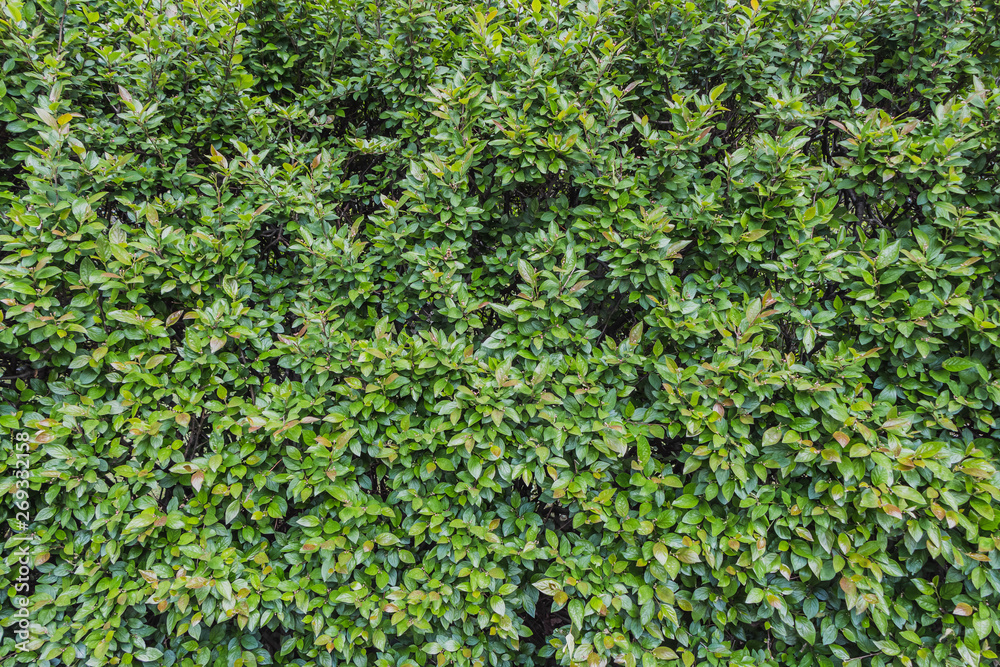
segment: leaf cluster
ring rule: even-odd
[[[509,0],[501,3],[325,0],[90,0],[8,0],[0,6],[0,423],[5,433],[0,461],[0,664],[334,667],[680,666],[919,667],[995,664],[1000,636],[1000,282],[1000,43],[993,0],[753,0],[742,2],[662,0]],[[20,548],[30,553],[30,639],[23,646],[14,634]],[[30,434],[26,488],[10,434]],[[18,531],[16,496],[27,488],[31,522]]]

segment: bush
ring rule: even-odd
[[[922,666],[996,664],[1000,634],[999,255],[1000,40],[993,1],[552,1],[473,3],[177,0],[8,0],[0,9],[0,266],[4,545],[0,577],[0,664],[315,665],[395,666],[670,665]]]

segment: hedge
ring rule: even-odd
[[[0,466],[0,665],[360,666],[920,666],[999,665],[1000,619],[1000,283],[1000,7],[991,0],[551,0],[474,2],[290,0],[8,0],[0,6],[0,426],[4,427]]]

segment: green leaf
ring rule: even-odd
[[[543,594],[551,596],[556,592],[562,590],[562,586],[556,581],[552,579],[544,579],[531,584]]]
[[[240,511],[240,506],[238,500],[234,500],[230,502],[226,509],[224,519],[226,524],[232,523]]]
[[[634,325],[630,331],[628,338],[629,343],[634,346],[639,344],[642,339],[643,329],[643,322],[639,322]]]
[[[772,427],[764,432],[762,440],[762,446],[766,447],[775,445],[781,441],[782,437],[782,430],[778,427]]]
[[[534,272],[526,261],[522,259],[519,259],[517,264],[519,273],[523,280],[533,288],[535,285],[535,277]]]
[[[673,502],[673,506],[684,509],[696,507],[699,503],[698,498],[690,494],[686,494],[676,498]]]
[[[108,318],[128,324],[139,326],[143,324],[143,320],[133,313],[121,310],[114,310],[108,313]]]
[[[582,630],[582,626],[585,610],[584,604],[581,600],[574,598],[569,601],[568,607],[568,611],[572,624],[578,630]]]
[[[960,372],[966,370],[975,366],[975,363],[967,359],[954,357],[945,361],[942,365],[944,369],[950,372]]]
[[[490,600],[490,606],[493,611],[500,616],[504,615],[506,610],[504,602],[501,598],[497,596],[493,596]]]
[[[392,546],[397,544],[401,541],[399,537],[392,533],[386,532],[378,535],[375,539],[376,543],[382,546]]]
[[[649,442],[644,438],[640,438],[637,443],[637,459],[640,464],[645,465],[650,460],[651,452],[651,448]]]
[[[681,548],[676,551],[676,555],[677,559],[684,563],[690,564],[699,563],[701,560],[699,554],[691,548]]]
[[[133,654],[135,658],[142,662],[150,662],[158,660],[163,656],[163,652],[159,649],[150,647],[147,647]]]
[[[154,514],[141,514],[134,517],[125,527],[125,533],[130,533],[135,532],[152,524],[156,518]]]
[[[811,645],[815,644],[816,636],[816,630],[813,624],[809,620],[802,618],[795,618],[795,627],[799,636]]]
[[[793,430],[801,433],[805,433],[817,427],[819,423],[815,419],[809,418],[796,418],[791,421],[790,425]]]
[[[898,240],[890,244],[880,251],[876,259],[876,269],[883,269],[895,262],[898,258],[900,253],[900,246],[901,242]]]

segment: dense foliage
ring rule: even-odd
[[[544,0],[495,2],[264,0],[243,5],[219,0],[7,0],[0,4],[0,320],[3,560],[0,564],[0,664],[313,665],[395,666],[670,665],[922,666],[996,664],[1000,630],[1000,328],[1000,33],[992,0]],[[30,560],[30,639],[17,635],[19,550]]]

